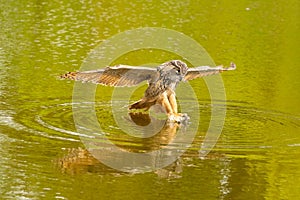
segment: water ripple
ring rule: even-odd
[[[19,131],[23,131],[37,136],[51,139],[75,142],[81,141],[80,137],[92,139],[103,134],[107,136],[116,143],[129,147],[135,148],[143,146],[146,140],[133,139],[126,134],[114,121],[115,120],[110,109],[110,102],[99,102],[95,104],[95,108],[97,115],[100,124],[102,120],[103,129],[94,135],[79,133],[74,127],[72,106],[84,107],[94,102],[78,103],[63,102],[63,100],[55,101],[49,105],[33,104],[15,113],[11,111],[1,111],[0,116],[0,125],[9,127]],[[246,104],[239,102],[228,102],[226,121],[222,134],[214,150],[231,151],[240,151],[249,150],[254,151],[275,148],[279,146],[294,147],[298,147],[300,143],[298,139],[297,132],[300,126],[300,117],[298,116],[272,110],[266,110],[252,107]],[[205,132],[210,122],[210,112],[212,107],[216,107],[225,108],[225,103],[221,102],[217,105],[211,105],[209,101],[200,101],[200,110],[201,120],[199,126],[199,130],[194,141],[194,145],[192,149],[198,152],[205,136]],[[128,129],[134,129],[135,127],[128,125]],[[168,138],[164,142],[160,141],[164,144],[168,143]],[[92,119],[84,119],[88,123]],[[271,132],[276,132],[279,133],[275,135]],[[177,144],[178,147],[185,144]],[[28,113],[32,114],[29,117]]]

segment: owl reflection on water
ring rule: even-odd
[[[70,72],[61,76],[61,78],[75,80],[75,81],[90,82],[97,84],[119,87],[130,86],[134,86],[144,81],[148,81],[148,87],[145,92],[143,97],[138,101],[129,106],[129,110],[136,109],[149,110],[150,107],[157,104],[163,107],[168,116],[169,121],[180,123],[182,120],[186,120],[188,117],[186,114],[178,113],[175,90],[179,82],[183,81],[187,81],[205,76],[216,74],[220,73],[224,71],[235,70],[236,68],[235,64],[233,63],[227,68],[220,66],[215,67],[203,66],[192,68],[188,68],[186,64],[178,59],[163,63],[156,68],[122,65],[113,66],[98,70],[79,72]]]

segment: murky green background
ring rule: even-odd
[[[300,104],[299,13],[299,1],[268,0],[262,1],[249,0],[241,1],[104,1],[65,1],[61,0],[43,1],[13,1],[1,0],[0,9],[0,188],[0,199],[256,199],[297,199],[300,194]],[[102,42],[115,34],[141,27],[163,27],[181,32],[192,38],[204,47],[217,64],[227,64],[234,60],[238,67],[236,71],[222,74],[227,96],[227,102],[220,101],[218,106],[223,107],[227,106],[227,115],[222,134],[213,150],[203,159],[199,159],[199,150],[205,136],[211,116],[210,112],[213,106],[204,80],[196,80],[191,83],[197,92],[201,117],[198,131],[191,148],[175,163],[164,169],[143,173],[124,173],[107,167],[91,156],[85,149],[75,128],[72,111],[72,100],[73,82],[57,80],[59,74],[79,69],[89,52]],[[96,104],[97,115],[106,125],[112,141],[130,151],[143,151],[158,148],[164,143],[168,143],[168,131],[150,141],[129,139],[115,126],[110,110],[110,95],[112,90],[100,86],[97,91],[99,98]],[[175,55],[164,52],[146,50],[131,52],[120,59],[125,64],[159,63],[176,58]],[[136,97],[143,95],[140,89]]]

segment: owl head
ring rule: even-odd
[[[160,74],[161,77],[168,77],[168,79],[172,79],[171,80],[176,82],[181,81],[187,72],[188,68],[186,64],[183,62],[179,60],[173,60],[162,64],[159,66],[158,66],[157,70]]]

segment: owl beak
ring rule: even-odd
[[[185,81],[185,80],[183,75],[180,76],[180,81]]]

